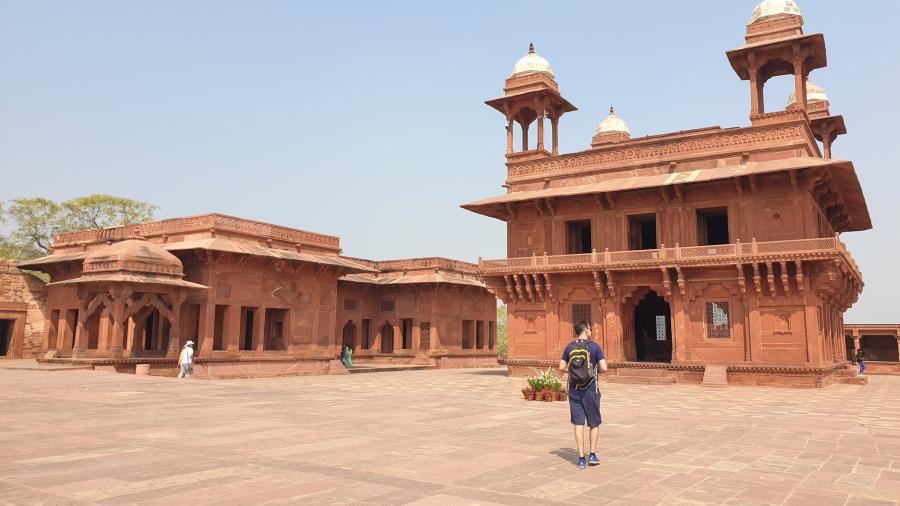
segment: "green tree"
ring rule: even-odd
[[[85,197],[79,197],[60,203],[41,197],[17,199],[8,202],[0,208],[0,219],[12,229],[6,236],[0,236],[0,257],[18,259],[29,259],[48,254],[55,234],[70,231],[103,228],[145,222],[151,220],[156,209],[154,205],[119,197],[99,194]]]
[[[498,355],[503,357],[507,356],[507,345],[508,341],[507,322],[508,320],[507,305],[498,305],[497,310],[497,347]]]
[[[104,228],[146,222],[152,220],[157,207],[150,204],[125,198],[101,194],[75,198],[61,204],[64,214],[64,227],[68,230],[80,230]]]

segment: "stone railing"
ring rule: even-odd
[[[90,243],[172,235],[191,232],[216,230],[235,233],[296,244],[312,245],[332,249],[339,249],[339,238],[292,228],[217,214],[209,214],[200,216],[170,219],[111,228],[80,231],[57,234],[54,238],[54,246],[59,246],[83,243]]]
[[[477,265],[471,263],[439,257],[428,257],[426,258],[420,258],[380,261],[376,261],[372,262],[373,268],[383,271],[412,270],[421,269],[438,268],[465,273],[477,274]]]
[[[510,181],[526,181],[575,171],[580,172],[649,163],[683,160],[692,156],[720,152],[735,152],[752,149],[756,146],[766,146],[772,143],[783,144],[787,141],[805,142],[811,146],[816,143],[808,128],[787,121],[795,119],[791,116],[777,125],[761,128],[718,129],[700,130],[687,134],[674,134],[632,140],[626,143],[538,160],[508,160],[508,177]]]
[[[490,260],[479,260],[479,271],[480,275],[502,274],[526,271],[582,271],[645,268],[699,264],[727,264],[788,260],[809,260],[839,257],[846,261],[854,275],[862,282],[861,271],[843,243],[836,237],[795,240],[741,243],[707,246],[663,248],[648,250],[620,251],[612,252],[608,250],[583,254],[559,255],[548,255]]]

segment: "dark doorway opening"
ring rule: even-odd
[[[393,353],[394,345],[393,341],[394,335],[393,327],[388,323],[384,323],[380,329],[381,341],[381,352],[387,354]]]
[[[286,351],[287,347],[285,327],[285,323],[287,320],[287,309],[268,308],[265,312],[264,333],[264,350]]]
[[[401,349],[412,349],[412,337],[413,319],[401,319],[401,334],[402,338],[401,343]]]
[[[629,249],[634,250],[640,250],[657,249],[657,237],[656,214],[647,214],[645,215],[635,215],[629,217]]]
[[[362,343],[361,345],[363,349],[368,349],[372,347],[371,326],[371,319],[362,319]]]
[[[636,307],[634,313],[634,319],[636,358],[638,362],[671,362],[672,356],[671,311],[669,304],[654,291],[650,291]]]
[[[155,311],[150,313],[147,317],[145,321],[144,329],[143,350],[148,351],[153,350],[153,337],[156,326]]]
[[[462,320],[462,324],[461,347],[464,349],[472,349],[474,345],[474,320]]]
[[[581,221],[572,221],[566,222],[566,228],[567,254],[592,253],[591,224],[590,220],[583,220]]]
[[[223,350],[224,342],[223,338],[226,312],[229,306],[221,305],[215,305],[214,321],[213,344],[213,350]]]
[[[241,324],[242,322],[241,332],[240,349],[244,351],[249,351],[254,349],[254,342],[255,338],[254,331],[257,308],[247,307],[241,307]]]
[[[349,346],[352,350],[356,350],[356,344],[355,340],[356,334],[356,328],[352,321],[348,321],[343,328],[341,350],[343,350]]]
[[[729,244],[730,240],[727,208],[702,209],[697,211],[698,235],[698,245],[712,245]]]
[[[900,349],[898,349],[898,343],[897,338],[892,335],[862,335],[860,342],[860,347],[863,351],[863,359],[870,361],[900,362]]]
[[[9,319],[0,319],[0,356],[6,356],[10,354],[13,334],[15,326],[15,320]]]

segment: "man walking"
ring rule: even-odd
[[[579,454],[578,467],[583,470],[587,465],[599,465],[599,460],[595,454],[599,435],[599,426],[602,422],[600,411],[600,395],[597,377],[598,368],[602,373],[608,370],[604,354],[598,343],[591,341],[592,331],[588,322],[582,321],[575,324],[576,339],[567,345],[560,360],[559,369],[562,374],[569,374],[568,389],[571,421],[573,425],[576,444]],[[590,455],[585,459],[584,442],[584,424],[589,427],[590,439]]]
[[[181,351],[179,358],[180,371],[178,377],[180,379],[184,378],[189,380],[193,371],[193,356],[194,350],[192,349],[193,341],[187,341]]]

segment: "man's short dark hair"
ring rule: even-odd
[[[583,320],[575,324],[574,328],[575,334],[575,336],[579,336],[583,334],[584,332],[590,328],[590,324],[587,322]]]

